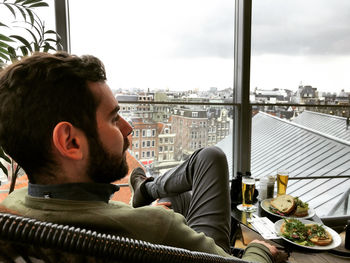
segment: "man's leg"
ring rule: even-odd
[[[189,226],[197,232],[203,232],[208,236],[213,238],[218,245],[229,253],[230,219],[230,207],[229,184],[227,160],[225,154],[217,147],[208,147],[196,151],[185,162],[152,181],[145,184],[148,193],[155,199],[159,198],[163,201],[171,201],[173,210],[184,215],[187,220]]]

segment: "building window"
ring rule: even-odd
[[[151,129],[147,129],[147,137],[151,137],[152,136],[152,132]]]
[[[192,117],[195,117],[193,118],[198,117],[198,112],[192,112]]]

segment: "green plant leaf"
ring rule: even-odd
[[[8,27],[9,28],[7,25],[0,22],[0,26]]]
[[[30,51],[31,52],[33,52],[32,48],[29,42],[24,38],[20,36],[16,35],[11,35],[10,37],[14,38],[18,40],[24,44]]]
[[[38,43],[34,43],[34,50],[36,51],[40,51],[40,47]]]
[[[56,35],[58,34],[54,31],[52,30],[48,30],[43,33],[48,34],[56,34]]]
[[[4,159],[6,162],[11,163],[11,160],[10,159],[5,153],[1,146],[0,147],[0,158]]]
[[[48,7],[49,5],[48,4],[43,2],[44,3],[39,3],[30,5],[29,8],[40,7]]]
[[[18,10],[19,10],[23,17],[26,22],[27,17],[26,19],[26,14],[23,9],[24,9],[24,8],[20,6],[16,6]]]
[[[30,18],[31,24],[32,26],[34,23],[35,18],[34,20],[34,14],[33,13],[30,9],[26,9],[27,12]]]
[[[8,177],[8,171],[4,165],[0,162],[0,169],[2,169],[2,170],[7,177]]]
[[[9,45],[7,43],[0,41],[0,47],[2,47],[7,48]]]
[[[35,3],[42,2],[42,0],[24,0],[26,1],[22,4],[27,5]]]
[[[8,42],[16,42],[14,40],[2,34],[0,34],[0,40]]]
[[[20,48],[22,52],[23,56],[27,56],[28,54],[28,50],[25,46],[21,46]]]
[[[30,4],[41,2],[44,0],[25,0],[25,2],[23,4],[27,5]]]
[[[11,59],[2,53],[0,53],[0,58],[1,56],[4,60],[5,58],[5,61],[9,61]]]
[[[30,30],[26,28],[26,29],[32,36],[36,44],[38,41],[34,33]]]
[[[4,3],[4,4],[11,12],[16,19],[16,13],[11,5]]]
[[[10,57],[12,59],[16,59],[17,57],[16,50],[12,47],[10,46],[7,48],[9,53],[11,54]]]
[[[27,0],[16,0],[15,3],[15,4],[20,3],[25,1]]]
[[[7,49],[5,49],[2,47],[0,47],[0,52],[3,54],[11,55],[10,54]]]
[[[47,42],[45,42],[44,48],[44,52],[48,52],[49,49],[50,51],[50,49],[55,51],[57,49],[52,46]]]

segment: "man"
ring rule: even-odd
[[[106,82],[106,76],[103,64],[97,58],[90,56],[77,57],[62,53],[53,54],[37,53],[6,68],[0,75],[0,143],[8,154],[18,162],[27,173],[29,180],[28,189],[21,189],[8,196],[3,203],[7,207],[25,216],[53,222],[74,225],[161,244],[185,248],[190,250],[207,252],[229,257],[229,204],[227,163],[224,154],[216,147],[199,150],[183,164],[155,180],[145,177],[141,168],[133,171],[130,184],[134,194],[132,202],[134,206],[140,208],[133,208],[120,202],[111,202],[108,197],[119,189],[111,183],[124,177],[128,171],[125,152],[129,145],[127,137],[132,131],[131,126],[118,114],[119,106]],[[272,262],[272,254],[276,254],[276,248],[264,243],[255,242],[247,248],[244,259],[261,262]],[[157,207],[144,206],[156,199],[168,197],[172,207],[186,216],[189,226],[183,216],[173,211]]]

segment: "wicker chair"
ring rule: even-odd
[[[50,223],[11,214],[0,213],[0,262],[89,262],[150,262],[154,263],[159,262],[213,262],[248,262],[240,259],[230,259],[218,256],[200,252],[195,252],[184,249],[160,245],[152,244],[148,242],[101,233],[94,231],[69,226]]]

